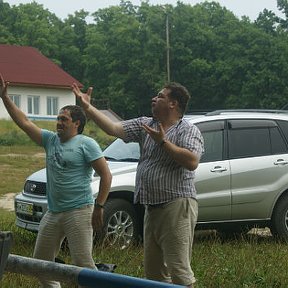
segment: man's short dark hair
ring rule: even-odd
[[[165,84],[164,88],[168,89],[170,90],[169,97],[170,99],[175,100],[177,101],[179,106],[181,115],[183,116],[186,110],[191,96],[190,95],[188,91],[184,86],[180,84],[175,82],[173,82]]]
[[[60,109],[63,110],[67,110],[69,111],[73,122],[77,121],[78,119],[80,122],[80,124],[78,128],[78,134],[82,134],[87,121],[86,116],[84,111],[81,106],[75,105],[67,105]]]

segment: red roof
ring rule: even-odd
[[[70,88],[73,82],[77,83],[80,87],[84,86],[78,81],[53,62],[43,55],[36,49],[32,47],[8,45],[0,45],[0,73],[2,74],[5,81],[9,81],[11,85],[40,86],[60,88]]]

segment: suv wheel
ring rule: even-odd
[[[109,199],[105,204],[103,229],[101,234],[96,234],[96,240],[102,244],[107,245],[114,246],[116,245],[122,249],[126,248],[133,243],[136,243],[139,237],[139,228],[138,218],[134,208],[132,204],[125,200],[121,199]]]
[[[280,239],[288,242],[288,194],[286,194],[277,204],[274,209],[271,226],[271,231],[274,237],[275,236],[280,238]]]

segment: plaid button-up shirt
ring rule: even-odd
[[[193,180],[195,175],[195,171],[190,171],[174,161],[170,155],[146,133],[142,127],[145,124],[153,128],[158,130],[158,122],[149,117],[142,117],[121,122],[125,132],[124,142],[138,142],[140,145],[140,157],[137,169],[135,194],[134,199],[135,203],[139,202],[142,204],[158,204],[165,203],[177,198],[187,198],[189,197],[196,198],[196,191]],[[203,138],[198,128],[182,118],[179,122],[169,128],[166,132],[165,138],[176,145],[187,149],[196,154],[200,157],[204,150]]]

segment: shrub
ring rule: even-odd
[[[15,123],[11,120],[0,120],[0,145],[3,146],[20,146],[18,145],[27,146],[36,145]],[[102,149],[103,149],[109,144],[113,141],[114,137],[109,136],[98,127],[97,127],[93,121],[89,121],[85,127],[84,134],[89,136],[95,139],[99,144]],[[56,126],[54,121],[33,121],[38,127],[49,130],[54,131]]]

